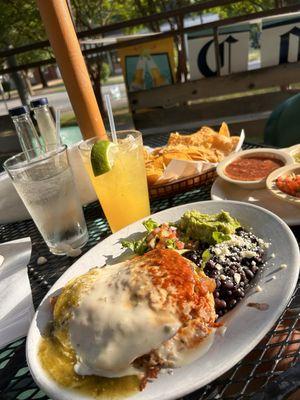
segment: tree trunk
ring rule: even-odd
[[[24,105],[29,104],[29,99],[27,89],[21,75],[21,72],[14,71],[13,73],[12,71],[12,78],[14,82],[20,98],[22,104]],[[14,55],[7,57],[7,62],[9,67],[16,67],[17,65],[16,60]],[[8,47],[11,48],[13,47]]]
[[[97,77],[91,77],[92,83],[93,88],[98,105],[100,112],[103,118],[104,118],[106,114],[103,100],[101,90],[101,84],[100,75],[97,75]]]
[[[43,87],[44,88],[48,88],[48,84],[43,72],[42,68],[41,67],[40,65],[38,68],[38,71],[41,83]]]
[[[24,70],[23,73],[24,81],[26,85],[28,91],[31,97],[32,96],[34,95],[34,93],[28,74],[28,70]]]

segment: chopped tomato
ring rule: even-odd
[[[282,176],[277,178],[276,183],[277,187],[283,192],[287,194],[295,197],[300,198],[300,175],[292,174],[287,176],[283,177]]]
[[[154,229],[149,233],[146,239],[147,244],[148,248],[153,249],[162,249],[171,248],[180,250],[184,249],[185,245],[182,241],[180,241],[177,235],[177,231],[176,227],[171,226],[167,223],[163,223],[161,226]]]

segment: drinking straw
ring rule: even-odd
[[[45,28],[65,85],[76,116],[77,121],[83,136],[85,139],[90,137],[97,136],[103,139],[107,138],[105,129],[90,79],[80,47],[66,0],[36,0]]]
[[[105,97],[106,107],[108,115],[110,127],[112,138],[114,143],[117,144],[117,136],[115,126],[112,109],[110,98],[109,94],[105,94]]]
[[[60,136],[60,123],[61,111],[58,107],[55,111],[55,124],[56,128],[57,142],[59,144],[61,143]]]

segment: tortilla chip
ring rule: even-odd
[[[225,122],[222,122],[221,126],[219,130],[219,134],[227,137],[230,137],[230,134],[228,126]]]
[[[154,149],[151,153],[145,155],[145,159],[148,183],[153,185],[162,175],[166,167],[172,159],[190,160],[201,161],[205,161],[213,163],[217,163],[221,161],[234,150],[240,137],[235,136],[231,137],[227,124],[223,122],[218,133],[211,128],[206,126],[205,126],[192,134],[181,134],[177,132],[172,132],[169,137],[167,146]]]
[[[149,161],[150,157],[150,153],[148,151],[144,146],[143,148],[143,152],[145,163]]]
[[[163,172],[162,170],[158,170],[154,171],[147,171],[147,180],[149,185],[152,185],[156,183],[158,179],[162,176]]]
[[[232,146],[231,151],[234,151],[239,141],[240,137],[238,136],[232,136],[231,138],[231,142]]]

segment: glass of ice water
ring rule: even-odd
[[[42,155],[36,156],[33,149],[10,158],[4,163],[4,167],[8,173],[18,193],[25,205],[51,252],[57,255],[73,254],[87,242],[88,238],[87,229],[82,209],[76,189],[68,159],[66,145],[58,146],[54,146]]]

